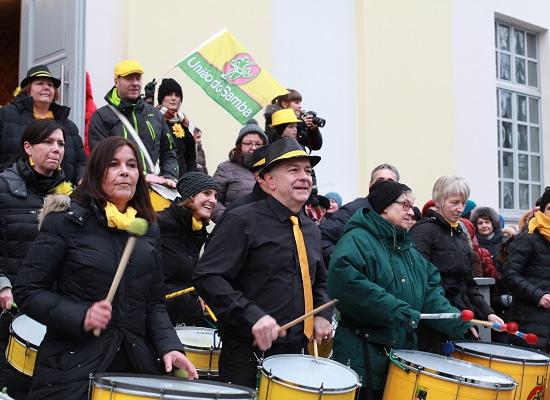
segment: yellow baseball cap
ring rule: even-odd
[[[115,78],[122,76],[126,76],[135,73],[144,74],[144,70],[142,66],[138,62],[134,60],[123,60],[115,65],[114,70]]]
[[[296,117],[296,116],[293,110],[289,108],[290,109],[285,109],[279,110],[273,113],[272,116],[272,121],[271,126],[275,126],[287,123],[297,123],[301,121]]]

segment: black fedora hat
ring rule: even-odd
[[[262,176],[280,162],[288,159],[297,158],[308,158],[312,167],[318,164],[321,159],[319,156],[312,156],[308,154],[295,138],[290,138],[286,137],[278,140],[269,145],[269,147],[264,167],[260,171],[260,176]]]
[[[27,75],[21,82],[20,87],[22,88],[31,82],[32,80],[40,78],[46,78],[50,79],[53,83],[55,88],[59,88],[61,81],[53,76],[50,72],[48,67],[45,65],[38,65],[33,67],[28,70]]]

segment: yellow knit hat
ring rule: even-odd
[[[115,79],[120,76],[126,76],[135,73],[144,74],[144,70],[142,66],[138,62],[134,60],[123,60],[115,65],[114,70]]]

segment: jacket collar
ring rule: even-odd
[[[31,113],[32,116],[33,110],[33,101],[32,97],[27,94],[22,94],[12,101],[12,102],[19,110],[21,112],[25,110]],[[54,115],[55,120],[59,121],[67,119],[70,112],[70,108],[65,106],[60,105],[54,102],[48,107]]]
[[[114,87],[108,92],[104,98],[107,102],[123,112],[126,111],[132,111],[134,110],[140,112],[143,108],[145,103],[141,97],[139,97],[136,103],[131,103],[124,100],[119,97],[117,91],[116,87],[112,86]]]
[[[291,216],[297,216],[299,220],[301,226],[307,222],[308,218],[303,213],[302,209],[296,214],[294,213],[288,208],[274,197],[270,195],[266,199],[266,203],[269,209],[273,210],[272,211],[281,222],[289,221]]]

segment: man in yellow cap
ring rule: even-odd
[[[139,63],[133,60],[124,60],[115,65],[114,72],[114,87],[106,94],[105,98],[107,105],[100,108],[94,113],[91,119],[89,131],[89,142],[92,150],[99,142],[108,137],[116,135],[131,139],[137,144],[140,151],[140,157],[146,174],[145,178],[148,183],[156,183],[175,189],[178,176],[178,166],[176,156],[176,150],[171,133],[159,110],[144,102],[141,95],[143,68]]]

